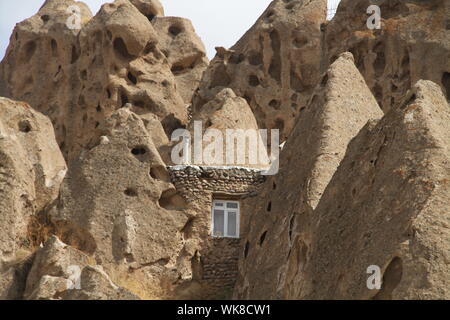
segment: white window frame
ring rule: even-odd
[[[211,213],[211,233],[212,237],[217,238],[240,238],[240,205],[239,201],[221,200],[213,200],[212,208]],[[221,236],[214,234],[214,209],[224,210],[224,234]],[[229,212],[236,212],[236,236],[231,236],[227,234],[228,228],[228,216]],[[237,208],[227,208],[227,203],[232,203],[237,204]],[[223,207],[216,207],[216,203],[223,203]]]

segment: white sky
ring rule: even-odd
[[[216,46],[230,47],[248,30],[267,7],[272,0],[160,0],[165,8],[165,14],[168,16],[178,16],[187,18],[192,21],[197,32],[205,44],[208,54],[211,59],[214,55]],[[3,59],[5,51],[9,42],[9,38],[16,23],[28,18],[35,14],[44,2],[44,0],[0,0],[0,60]],[[103,3],[112,2],[112,0],[84,0],[85,3],[89,5],[94,15]],[[329,7],[336,7],[340,0],[328,0]]]

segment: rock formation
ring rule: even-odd
[[[348,143],[369,120],[382,117],[382,112],[355,66],[351,53],[345,53],[337,59],[323,77],[321,82],[307,106],[302,110],[298,121],[281,154],[281,170],[279,174],[268,181],[258,197],[250,199],[243,206],[250,214],[246,217],[244,230],[248,230],[248,236],[243,238],[244,247],[240,261],[240,273],[237,288],[237,298],[260,298],[282,299],[291,298],[286,287],[290,285],[293,277],[300,267],[298,263],[299,255],[305,252],[295,252],[295,243],[299,242],[298,235],[303,230],[309,230],[308,218],[312,213],[344,155]]]
[[[334,20],[325,22],[327,0],[276,0],[232,48],[216,47],[216,57],[208,64],[203,44],[188,19],[166,16],[159,0],[118,0],[103,5],[95,17],[84,3],[71,0],[46,0],[36,15],[16,25],[0,69],[0,299],[59,300],[212,299],[236,298],[243,299],[450,299],[450,183],[450,1],[342,0]],[[252,165],[247,149],[244,163],[229,162],[226,141],[222,160],[205,166],[194,159],[186,165],[174,166],[172,132],[195,133],[195,120],[202,123],[201,133],[213,128],[225,138],[227,130],[281,129],[280,172],[266,177],[260,147],[275,147],[258,134],[258,162]],[[381,6],[381,29],[369,29],[367,9],[372,3]],[[369,287],[372,271],[380,270],[380,286]],[[203,153],[209,143],[202,141]]]
[[[326,47],[326,56],[329,61],[333,61],[338,54],[345,51],[353,52],[356,64],[383,110],[388,111],[391,107],[400,101],[413,84],[422,79],[430,80],[440,85],[450,101],[450,5],[449,1],[435,0],[426,1],[412,0],[342,0],[335,17],[326,27],[325,37]],[[380,29],[369,29],[366,22],[370,16],[367,12],[368,7],[374,4],[381,8],[381,24]]]
[[[211,62],[203,78],[199,88],[193,100],[194,111],[200,110],[204,104],[211,100],[224,88],[231,88],[237,95],[246,99],[255,115],[257,121],[260,128],[271,129],[280,129],[282,140],[286,138],[292,129],[300,109],[304,107],[320,76],[321,52],[321,36],[320,25],[326,21],[327,0],[298,1],[274,0],[251,29],[230,49],[218,48],[216,56]]]

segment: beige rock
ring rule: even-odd
[[[398,107],[391,109],[379,123],[370,122],[350,144],[345,157],[315,211],[312,219],[313,233],[312,240],[305,249],[304,265],[292,282],[291,297],[318,299],[450,299],[450,270],[448,266],[450,255],[450,217],[448,208],[450,203],[450,149],[448,143],[450,139],[450,109],[439,86],[429,81],[419,81]],[[373,265],[381,267],[383,283],[380,290],[369,290],[366,284],[368,279],[367,268]]]
[[[348,142],[353,138],[369,119],[381,118],[382,112],[355,66],[352,55],[344,52],[331,66],[314,93],[307,107],[302,110],[298,121],[281,154],[281,172],[267,181],[259,195],[244,202],[242,211],[251,213],[245,216],[243,230],[248,230],[248,235],[242,235],[242,244],[243,248],[239,263],[239,276],[235,291],[235,297],[242,299],[283,299],[294,298],[290,292],[292,277],[301,270],[304,251],[295,249],[300,233],[303,241],[308,241],[310,236],[310,217],[319,200],[345,153]]]
[[[81,289],[76,289],[68,290],[62,298],[66,300],[140,300],[139,297],[133,294],[127,290],[114,284],[101,266],[86,266],[81,273],[80,278],[80,283]]]
[[[39,244],[34,243],[35,237],[31,228],[32,223],[37,214],[45,209],[58,197],[60,185],[66,172],[66,166],[64,160],[55,140],[52,126],[48,118],[30,108],[29,104],[14,101],[0,97],[0,220],[0,271],[4,263],[9,263],[17,259],[16,255],[21,251],[31,250],[34,246]]]
[[[450,5],[449,1],[434,0],[426,1],[404,0],[380,0],[376,1],[360,0],[342,0],[335,18],[328,24],[325,33],[327,50],[326,55],[331,62],[340,53],[344,51],[351,51],[355,57],[356,64],[383,110],[388,111],[391,107],[400,102],[406,92],[410,89],[411,85],[422,79],[430,80],[441,85],[449,101],[450,99],[450,23]],[[380,6],[382,20],[380,29],[370,30],[367,26],[367,20],[371,16],[365,12],[372,3]]]
[[[203,74],[207,67],[209,62],[206,56],[206,50],[201,40],[196,34],[192,24],[188,19],[173,17],[159,17],[154,20],[154,27],[158,34],[159,47],[167,58],[172,72],[175,77],[177,86],[177,90],[187,104],[191,103],[194,92],[198,87]]]
[[[276,128],[282,131],[281,137],[284,141],[292,129],[300,109],[306,105],[308,99],[320,77],[321,43],[321,35],[320,26],[326,19],[327,0],[301,1],[291,1],[277,0],[272,2],[267,9],[249,31],[229,50],[217,48],[218,52],[205,73],[198,91],[193,100],[194,112],[201,109],[207,102],[211,100],[225,87],[231,88],[237,95],[246,99],[254,113],[260,128],[269,129]]]

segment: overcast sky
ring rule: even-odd
[[[192,21],[197,32],[205,44],[210,58],[214,56],[216,46],[231,47],[253,24],[262,13],[272,0],[160,0],[165,8],[165,14],[168,16],[177,16],[189,18]],[[9,38],[16,23],[28,18],[35,14],[44,2],[44,0],[0,0],[0,60],[3,59],[5,51],[9,42]],[[84,0],[85,3],[89,5],[94,15],[103,3],[112,2],[112,0]],[[329,0],[329,7],[336,7],[340,0]]]

